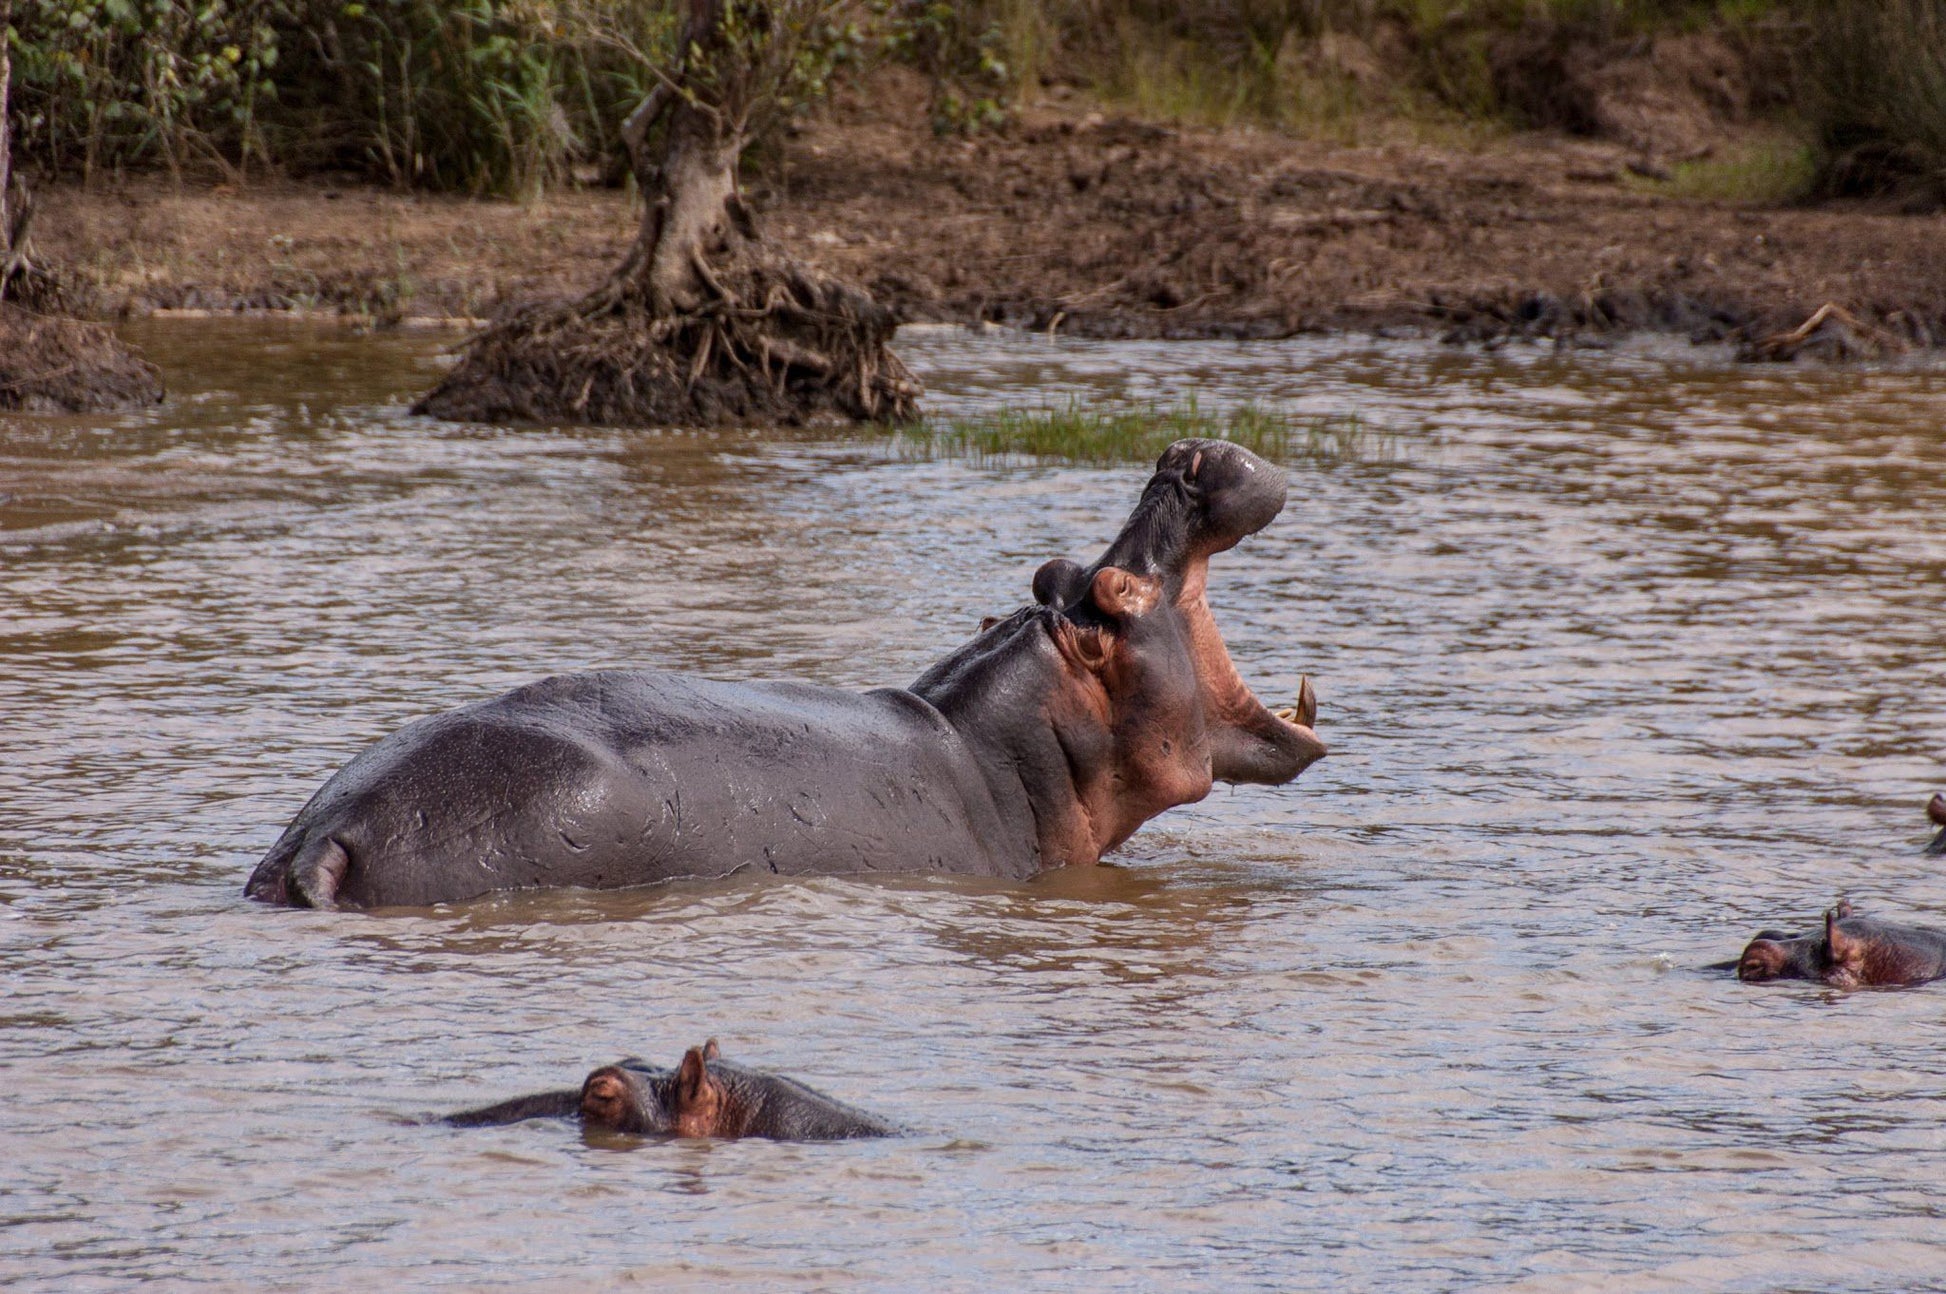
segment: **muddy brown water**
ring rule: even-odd
[[[443,1286],[837,1288],[1897,1288],[1946,1281],[1946,988],[1854,993],[1743,985],[1696,968],[1847,893],[1868,913],[1946,923],[1943,860],[1922,858],[1924,797],[1946,785],[1946,372],[1737,368],[1704,351],[1462,353],[1409,343],[1085,344],[946,332],[904,338],[941,411],[1049,399],[1273,400],[1364,419],[1369,443],[1296,461],[1287,515],[1215,568],[1212,599],[1242,672],[1273,703],[1312,673],[1333,755],[1290,788],[1229,790],[1152,823],[1109,868],[1016,886],[936,880],[762,880],[509,898],[391,917],[264,910],[239,898],[246,873],[298,805],[345,758],[407,719],[551,672],[624,663],[860,686],[902,682],[1026,592],[1047,556],[1090,557],[1123,515],[1146,470],[912,459],[868,439],[450,427],[404,417],[402,400],[435,372],[441,338],[359,337],[276,323],[178,323],[140,331],[179,393],[161,412],[112,420],[0,419],[0,1280],[15,1288]],[[903,1139],[833,1146],[636,1142],[546,1123],[472,1132],[418,1125],[420,1117],[564,1082],[625,1052],[665,1061],[710,1034],[734,1057],[787,1072],[911,1127]]]

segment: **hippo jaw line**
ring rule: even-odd
[[[1185,624],[1202,693],[1209,741],[1212,779],[1221,782],[1284,785],[1329,752],[1311,725],[1315,722],[1315,698],[1306,679],[1289,716],[1268,709],[1244,681],[1230,656],[1206,600],[1207,558],[1194,560],[1185,574],[1175,605]]]

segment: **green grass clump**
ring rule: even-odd
[[[1814,150],[1800,139],[1779,137],[1719,155],[1676,164],[1667,180],[1648,183],[1647,187],[1687,197],[1755,205],[1787,204],[1803,198],[1810,192],[1817,178],[1818,160]]]
[[[1204,410],[1193,399],[1168,407],[1146,406],[1103,407],[1072,400],[1063,406],[1003,410],[989,414],[924,421],[890,430],[896,452],[905,458],[965,458],[984,463],[1025,457],[1071,463],[1103,464],[1150,461],[1176,440],[1187,438],[1221,439],[1239,444],[1272,461],[1318,460],[1339,461],[1389,460],[1399,456],[1396,438],[1367,428],[1355,415],[1302,416],[1252,403],[1219,412]]]

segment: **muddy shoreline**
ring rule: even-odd
[[[1637,175],[1625,146],[1556,136],[1506,136],[1467,147],[1392,144],[1354,148],[1266,133],[1163,127],[1074,110],[1039,109],[1000,134],[948,140],[853,99],[808,125],[746,183],[767,227],[813,265],[860,281],[907,322],[986,323],[1099,338],[1267,338],[1326,332],[1433,335],[1464,342],[1531,336],[1592,345],[1638,330],[1741,345],[1753,357],[1788,358],[1804,346],[1838,356],[1946,346],[1946,218],[1854,204],[1781,209],[1680,197]],[[635,217],[621,192],[577,189],[529,205],[410,194],[316,181],[233,189],[182,187],[146,178],[43,192],[42,249],[68,271],[88,310],[112,318],[171,311],[293,310],[341,314],[379,324],[486,319],[513,302],[585,289],[621,254]]]

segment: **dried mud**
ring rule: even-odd
[[[1743,343],[1751,355],[1782,359],[1808,346],[1843,355],[1946,344],[1946,218],[1853,205],[1782,209],[1676,197],[1633,174],[1644,154],[1635,143],[1543,135],[1503,137],[1482,148],[1347,147],[1267,133],[1160,127],[1051,106],[1034,110],[1001,134],[935,139],[908,102],[918,89],[892,78],[852,94],[752,172],[747,185],[772,237],[814,267],[865,285],[903,321],[988,322],[1097,337],[1275,337],[1318,331],[1430,332],[1460,341],[1535,335],[1591,344],[1632,329]],[[306,184],[231,191],[179,191],[148,180],[90,193],[56,188],[46,194],[42,243],[107,313],[163,309],[320,308],[388,322],[418,316],[488,317],[526,299],[586,291],[615,264],[635,224],[620,193],[577,191],[525,206]],[[1839,307],[1808,333],[1801,327],[1826,305]]]
[[[165,394],[158,372],[103,325],[55,315],[38,313],[0,302],[0,409],[81,413],[121,409],[157,403]]]

